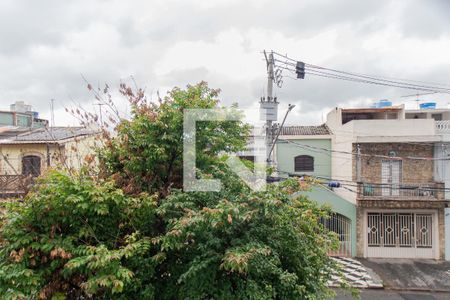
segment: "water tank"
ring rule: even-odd
[[[420,109],[435,109],[436,107],[436,103],[434,102],[428,102],[424,103],[421,103],[420,105]]]
[[[392,102],[387,100],[388,99],[382,99],[384,100],[380,100],[376,105],[377,108],[390,107],[392,106]]]
[[[370,107],[375,108],[379,108],[388,107],[392,106],[392,102],[386,99],[382,99],[384,100],[379,100],[378,102],[374,102],[372,106]]]

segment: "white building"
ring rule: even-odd
[[[377,108],[353,108],[349,109],[335,108],[328,114],[326,123],[333,133],[332,154],[332,179],[343,182],[343,187],[336,189],[337,194],[357,205],[357,255],[365,257],[396,257],[449,259],[450,221],[448,206],[449,193],[444,193],[444,186],[450,188],[450,162],[442,159],[447,157],[447,153],[450,129],[450,110],[430,110],[406,111],[402,105]]]

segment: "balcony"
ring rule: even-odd
[[[361,200],[444,200],[444,196],[445,192],[444,187],[445,187],[444,183],[438,182],[430,183],[408,184],[391,184],[369,183],[359,182],[357,188],[358,198]]]
[[[29,186],[32,182],[32,178],[30,176],[20,175],[0,175],[0,198],[6,198],[19,197],[24,195],[27,191]]]
[[[435,121],[436,132],[439,134],[440,133],[450,133],[450,120],[441,120],[439,121]]]

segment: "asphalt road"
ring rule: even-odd
[[[450,300],[450,293],[438,293],[416,292],[407,292],[397,291],[378,289],[369,289],[367,290],[361,290],[361,299],[364,300],[418,300]],[[341,291],[337,291],[337,295],[336,300],[349,300],[353,299],[349,294]]]

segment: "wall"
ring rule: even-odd
[[[435,110],[420,110],[406,111],[406,118],[409,119],[414,119],[416,115],[419,118],[423,118],[432,119],[432,115],[435,114],[442,114],[442,120],[450,120],[450,111],[448,110],[444,110],[439,109]]]
[[[445,260],[446,260],[450,261],[450,208],[446,207],[444,211],[444,215],[445,221],[444,220],[445,232]]]
[[[296,145],[297,144],[322,148],[330,150],[331,148],[331,138],[319,139],[297,139],[289,140],[293,142],[292,144],[282,140],[286,137],[282,137],[277,143],[276,148],[276,153],[279,172],[280,176],[287,176],[287,174],[282,172],[294,173],[300,175],[304,174],[329,178],[331,177],[331,159],[329,151],[320,151],[316,149],[310,149]],[[314,157],[314,172],[295,172],[294,163],[294,158],[299,155],[308,155]]]
[[[0,144],[0,149],[3,155],[0,156],[0,175],[17,175],[22,173],[22,157],[26,155],[36,155],[41,157],[41,170],[44,170],[47,165],[47,144],[36,144],[32,145],[28,144]],[[57,149],[53,146],[49,146],[50,153],[50,157],[54,157]]]
[[[64,152],[66,159],[66,166],[70,168],[75,170],[79,169],[86,160],[87,155],[95,154],[96,147],[101,145],[100,136],[96,135],[97,136],[92,136],[74,139],[73,139],[65,144],[65,152]]]
[[[326,124],[329,126],[334,136],[332,140],[332,178],[342,181],[352,181],[356,179],[353,176],[355,155],[350,154],[354,151],[352,144],[363,139],[369,140],[372,142],[386,142],[386,140],[395,141],[401,140],[407,142],[430,142],[435,136],[436,130],[434,120],[419,120],[415,119],[411,120],[402,119],[398,120],[357,120],[351,121],[343,125],[340,124],[341,119],[339,115],[342,111],[339,109],[334,109],[328,114]],[[356,204],[356,193],[343,188],[335,190],[337,194]]]
[[[432,158],[434,155],[434,146],[429,144],[379,143],[360,143],[361,159],[361,182],[382,183],[381,172],[382,161],[388,158],[372,157],[364,156],[364,154],[377,155],[389,155],[389,151],[394,151],[398,157],[428,157]],[[434,160],[429,160],[402,159],[402,183],[430,183],[434,181]],[[353,159],[353,180],[358,182],[356,167],[357,163],[357,159]],[[353,152],[357,153],[357,145],[353,143]]]
[[[300,192],[300,194],[305,195],[311,200],[316,202],[321,205],[328,205],[332,211],[343,215],[351,220],[351,230],[352,252],[352,256],[356,256],[356,206],[338,195],[331,190],[325,187],[318,185],[312,187],[310,191]]]
[[[8,161],[0,154],[0,175],[14,175],[22,173],[22,157],[26,155],[37,155],[41,157],[41,172],[44,171],[47,166],[48,156],[50,159],[50,166],[55,167],[61,165],[73,169],[79,169],[84,161],[87,154],[94,154],[94,146],[100,143],[95,136],[91,136],[78,139],[73,139],[68,141],[62,145],[48,144],[48,148],[46,143],[24,144],[1,144],[0,149],[3,155],[8,158]]]
[[[446,188],[450,188],[450,160],[443,160],[450,158],[450,143],[437,143],[434,148],[434,158],[439,158],[442,160],[436,160],[434,164],[434,176],[437,181],[444,182]],[[450,199],[450,190],[445,190],[445,199]]]

